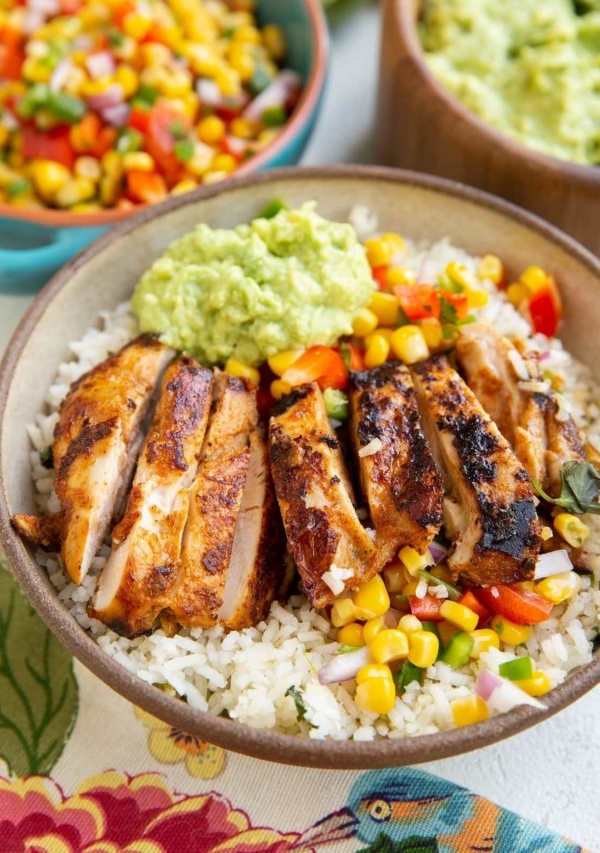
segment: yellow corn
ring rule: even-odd
[[[382,577],[378,573],[372,578],[361,585],[352,595],[352,600],[356,607],[371,611],[373,616],[384,615],[390,607],[390,599]]]
[[[225,153],[221,153],[216,155],[211,165],[211,169],[217,171],[229,174],[235,170],[237,166],[237,162],[233,156]]]
[[[391,288],[397,285],[413,285],[417,282],[417,277],[415,272],[407,268],[401,267],[390,267],[386,273],[386,285]]]
[[[155,162],[152,156],[148,153],[144,151],[137,151],[133,152],[129,152],[123,155],[122,162],[123,167],[126,172],[131,170],[147,172],[153,172],[156,168]]]
[[[374,618],[377,615],[372,611],[362,607],[357,607],[351,598],[342,598],[335,601],[332,607],[331,616],[331,622],[334,627],[342,627],[354,621],[367,621]]]
[[[249,24],[242,24],[236,28],[233,34],[233,39],[236,41],[248,42],[252,44],[259,44],[261,41],[261,36],[259,31],[253,24],[247,23]]]
[[[477,694],[473,693],[468,696],[453,700],[450,704],[451,711],[455,723],[458,727],[472,724],[486,720],[489,716],[489,711],[485,701]]]
[[[412,614],[407,613],[401,617],[398,624],[398,628],[408,635],[422,630],[422,623],[417,617]]]
[[[530,679],[524,679],[516,680],[514,683],[523,690],[530,696],[541,696],[548,692],[551,688],[550,680],[546,673],[539,671],[535,671]]]
[[[420,580],[413,580],[405,584],[402,590],[402,595],[408,596],[415,595],[418,587],[419,587],[421,581]]]
[[[555,528],[563,540],[573,547],[576,548],[582,545],[589,535],[590,531],[589,527],[576,516],[572,514],[561,512],[554,519],[553,523]]]
[[[214,150],[206,143],[200,141],[194,145],[194,153],[192,157],[186,161],[186,171],[190,172],[196,177],[204,177],[210,167],[212,161],[214,156]]]
[[[479,619],[479,615],[469,608],[455,601],[445,600],[440,607],[440,615],[450,623],[467,632],[473,631],[476,629]]]
[[[341,645],[356,646],[361,646],[365,645],[365,641],[363,638],[363,626],[357,622],[352,622],[338,629],[337,640]]]
[[[544,578],[535,585],[535,591],[554,604],[559,604],[574,596],[581,589],[581,579],[573,570]]]
[[[299,357],[302,354],[303,350],[297,349],[291,349],[289,350],[282,351],[267,359],[267,363],[274,374],[281,377],[284,373]]]
[[[292,391],[290,384],[280,379],[276,379],[271,382],[270,387],[270,392],[273,399],[278,400],[290,393]]]
[[[401,593],[407,581],[407,574],[403,566],[398,564],[394,564],[383,570],[384,581],[388,592],[397,593]]]
[[[257,129],[257,125],[253,122],[243,117],[239,117],[232,120],[229,128],[231,133],[235,136],[242,139],[251,139],[255,136]]]
[[[384,326],[395,326],[397,321],[399,305],[395,296],[389,293],[378,291],[373,294],[369,305],[369,309],[377,318],[380,324]]]
[[[486,306],[489,300],[489,295],[487,291],[480,289],[474,289],[476,288],[466,291],[468,308],[480,308]]]
[[[74,169],[75,176],[79,178],[83,178],[97,182],[101,178],[102,170],[99,162],[96,158],[87,156],[79,156],[75,162]]]
[[[122,25],[125,33],[136,41],[142,41],[148,34],[153,25],[153,21],[151,17],[140,14],[137,12],[129,12],[124,16]]]
[[[244,43],[232,43],[228,53],[228,60],[230,65],[238,74],[242,83],[251,79],[256,68],[256,64],[252,54]]]
[[[390,344],[384,335],[375,332],[372,336],[366,350],[364,357],[365,366],[369,369],[383,365],[386,361],[390,351]]]
[[[519,277],[519,281],[524,285],[525,285],[530,295],[535,293],[543,287],[547,281],[548,277],[547,273],[542,268],[535,266],[530,266]]]
[[[391,347],[391,341],[394,330],[386,327],[382,327],[377,327],[377,329],[364,337],[364,345],[367,349],[375,336],[383,336]]]
[[[456,261],[450,261],[447,265],[445,269],[446,274],[455,282],[460,285],[466,290],[469,290],[477,285],[476,279],[473,273],[465,265]]]
[[[34,160],[31,166],[31,178],[37,192],[45,201],[53,201],[57,192],[71,179],[71,173],[65,166],[54,161],[48,160]]]
[[[529,625],[519,625],[514,623],[499,615],[496,615],[491,618],[490,626],[498,635],[501,641],[510,645],[518,645],[527,641],[531,636],[533,628]]]
[[[115,81],[120,84],[124,94],[125,99],[131,98],[137,91],[139,87],[139,78],[137,74],[131,66],[125,64],[121,64],[116,69],[114,77]]]
[[[432,665],[436,660],[439,650],[439,641],[437,635],[431,631],[417,630],[412,632],[408,635],[409,649],[408,660],[416,666],[426,668]]]
[[[232,97],[238,95],[241,85],[239,74],[232,68],[224,67],[218,70],[214,77],[215,82],[223,95]]]
[[[70,208],[77,204],[93,198],[96,192],[96,184],[91,180],[84,178],[70,178],[55,194],[54,199],[56,204],[61,208]]]
[[[246,379],[258,385],[260,381],[260,373],[256,368],[246,364],[236,359],[229,359],[225,365],[225,372],[234,376]]]
[[[398,553],[399,558],[410,575],[414,577],[418,575],[421,570],[426,568],[430,564],[432,560],[430,552],[427,549],[424,554],[420,554],[417,550],[410,546],[404,546]]]
[[[287,48],[284,34],[279,26],[270,24],[265,26],[262,30],[262,42],[270,57],[277,62],[281,61],[285,56]]]
[[[82,83],[81,90],[81,94],[86,97],[102,94],[113,85],[113,77],[106,75],[97,79],[87,79]]]
[[[426,318],[420,321],[419,325],[427,346],[430,351],[439,348],[443,341],[442,327],[439,319],[433,318]]]
[[[373,238],[365,241],[364,245],[369,263],[373,267],[388,265],[396,253],[403,250],[405,245],[403,240],[399,235],[391,233],[386,233],[377,238]]]
[[[513,305],[517,307],[529,299],[530,293],[527,287],[521,283],[512,283],[508,285],[506,293],[508,301]]]
[[[358,706],[364,710],[380,714],[387,714],[393,709],[396,697],[395,685],[388,667],[377,668],[387,670],[388,675],[384,673],[376,674],[371,674],[375,667],[368,666],[362,668],[357,675],[357,686],[355,700]]]
[[[488,279],[497,285],[503,280],[504,274],[504,270],[502,262],[498,257],[492,254],[485,254],[481,259],[478,266],[478,276],[482,279]]]
[[[546,541],[552,538],[553,534],[552,528],[548,526],[542,526],[540,532],[540,536],[543,541]]]
[[[188,178],[180,181],[174,185],[170,192],[171,195],[178,195],[186,193],[196,189],[198,185],[196,181]]]
[[[367,308],[363,308],[355,317],[352,324],[353,334],[357,337],[365,337],[375,330],[377,328],[379,321],[377,316],[374,312]]]
[[[144,44],[139,47],[139,52],[142,65],[146,67],[156,67],[162,65],[167,65],[171,60],[171,51],[165,45],[153,42]]]
[[[386,627],[384,619],[381,615],[369,620],[364,624],[362,630],[362,635],[364,643],[367,644],[371,642],[378,633]]]
[[[429,357],[429,350],[422,330],[419,326],[413,325],[406,325],[400,327],[393,332],[391,340],[391,346],[395,356],[401,360],[406,364],[413,364]]]
[[[479,659],[482,653],[488,652],[491,647],[499,649],[500,645],[500,639],[498,635],[494,630],[484,628],[474,630],[469,633],[473,640],[473,647],[470,656],[475,659]]]
[[[407,635],[402,631],[395,629],[383,629],[377,633],[373,639],[368,644],[369,651],[377,663],[381,664],[396,660],[405,659],[409,653],[409,641]]]
[[[23,63],[21,71],[23,78],[32,83],[41,83],[48,82],[52,74],[52,70],[49,65],[46,65],[35,57],[28,56]]]

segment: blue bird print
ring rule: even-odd
[[[346,807],[323,818],[296,839],[293,848],[297,850],[316,847],[354,836],[366,845],[359,853],[586,853],[582,849],[541,826],[499,807],[492,802],[450,782],[411,768],[395,768],[365,772],[359,776],[350,790]]]

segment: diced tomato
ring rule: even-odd
[[[319,345],[315,345],[306,350],[283,374],[281,379],[293,387],[299,385],[316,381],[322,389],[328,388],[341,389],[346,387],[348,380],[348,374],[343,360],[339,352],[329,347]]]
[[[159,98],[152,107],[149,113],[146,135],[146,148],[153,158],[161,173],[165,175],[168,185],[176,183],[181,172],[181,164],[175,153],[175,144],[177,138],[173,131],[174,126],[180,128],[183,134],[189,133],[191,127],[189,119],[186,115],[163,98]]]
[[[365,369],[364,356],[364,352],[361,348],[354,344],[349,342],[343,342],[338,349],[348,369],[352,371],[362,371]]]
[[[6,26],[0,26],[0,79],[3,78],[13,80],[19,80],[21,76],[21,68],[25,58],[23,50],[23,35],[16,29],[8,25]]]
[[[144,203],[155,203],[160,201],[166,197],[167,193],[167,188],[164,180],[157,172],[146,172],[139,170],[131,170],[127,172],[127,190],[128,194],[134,201]]]
[[[443,292],[441,298],[454,307],[457,316],[457,320],[461,322],[467,319],[468,313],[468,296],[464,293]]]
[[[389,270],[389,265],[380,265],[371,269],[373,279],[377,282],[379,289],[384,290],[388,290],[387,279],[387,274]]]
[[[46,159],[60,163],[72,170],[75,160],[75,155],[70,140],[69,128],[61,126],[44,131],[39,131],[31,126],[23,126],[22,131],[22,154],[27,159]]]
[[[491,617],[492,613],[474,594],[471,590],[466,590],[460,599],[459,603],[469,608],[479,616],[479,619],[477,627],[481,628],[488,622]]]
[[[551,337],[556,334],[562,314],[562,304],[557,285],[553,277],[549,276],[546,282],[529,300],[529,310],[534,331]]]
[[[408,597],[410,612],[422,621],[444,621],[440,613],[440,609],[443,601],[435,596],[428,594],[421,598],[412,595]]]
[[[145,135],[148,130],[150,118],[150,110],[145,110],[138,107],[132,107],[129,115],[128,122],[129,127],[134,129]]]
[[[106,153],[113,148],[119,132],[114,127],[104,126],[99,132],[94,144],[89,153],[93,156],[99,159]]]
[[[433,317],[439,320],[440,312],[440,304],[437,290],[433,285],[423,284],[416,284],[414,285],[398,285],[394,288],[394,292],[399,302],[400,306],[410,321],[414,321]]]
[[[493,612],[498,614],[517,624],[536,624],[546,620],[552,611],[553,605],[550,601],[537,593],[516,585],[504,585],[496,584],[485,588],[478,588],[473,591],[478,600]]]

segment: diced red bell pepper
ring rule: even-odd
[[[371,271],[373,279],[377,282],[379,289],[384,290],[388,290],[387,278],[387,274],[389,270],[389,265],[381,265],[372,268]]]
[[[21,77],[21,70],[25,57],[23,49],[23,35],[16,29],[8,25],[6,26],[0,26],[0,79],[19,80]]]
[[[408,596],[410,610],[412,614],[422,621],[444,621],[440,613],[440,609],[443,601],[435,596],[428,594],[422,598],[412,595]]]
[[[357,345],[350,342],[344,342],[339,346],[339,351],[348,369],[355,372],[365,370],[364,355],[364,351],[359,347]]]
[[[440,313],[440,304],[437,290],[433,285],[423,284],[416,284],[414,285],[398,285],[394,288],[394,292],[402,309],[409,320],[414,321],[429,318],[434,318],[439,319]]]
[[[468,296],[464,293],[460,293],[444,292],[441,298],[454,307],[458,321],[462,322],[467,319],[468,313]]]
[[[177,138],[173,131],[174,126],[180,127],[183,134],[188,133],[191,126],[188,117],[180,110],[176,108],[163,98],[159,98],[153,105],[149,113],[146,134],[146,150],[152,156],[160,171],[165,177],[170,186],[177,182],[181,173],[181,164],[175,153],[175,145]]]
[[[27,159],[46,159],[60,163],[70,169],[73,168],[76,156],[70,141],[69,127],[60,126],[44,131],[40,131],[31,126],[23,126],[22,131],[22,154]]]
[[[306,350],[282,375],[281,379],[292,387],[316,381],[322,389],[328,388],[341,389],[346,387],[348,380],[348,374],[343,360],[339,352],[329,347],[321,345],[315,345]]]
[[[553,607],[552,602],[535,592],[516,585],[507,585],[495,584],[485,588],[477,588],[473,590],[475,596],[490,610],[517,624],[536,624],[544,621],[549,617]]]
[[[549,276],[545,284],[536,292],[532,296],[529,301],[529,311],[533,328],[536,333],[541,333],[549,337],[554,336],[558,329],[559,322],[562,316],[562,303],[556,283],[553,277]]]
[[[127,192],[131,199],[136,202],[149,204],[158,202],[165,198],[167,194],[167,188],[164,180],[157,172],[146,172],[139,170],[131,170],[127,172]]]
[[[467,607],[477,614],[479,618],[477,626],[478,628],[482,628],[488,622],[492,615],[492,611],[487,608],[475,595],[471,590],[466,590],[459,600],[459,603]]]
[[[132,107],[128,119],[128,126],[138,131],[144,135],[147,133],[150,119],[150,110],[145,110],[138,107]]]

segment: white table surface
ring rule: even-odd
[[[569,708],[537,727],[496,745],[464,756],[423,765],[424,769],[458,783],[561,833],[596,853],[600,853],[600,688],[596,688]],[[379,52],[379,5],[377,0],[346,0],[339,12],[331,15],[331,69],[321,115],[302,162],[306,164],[343,163],[372,163],[375,105]],[[0,347],[4,350],[15,327],[32,299],[32,294],[0,292]]]

